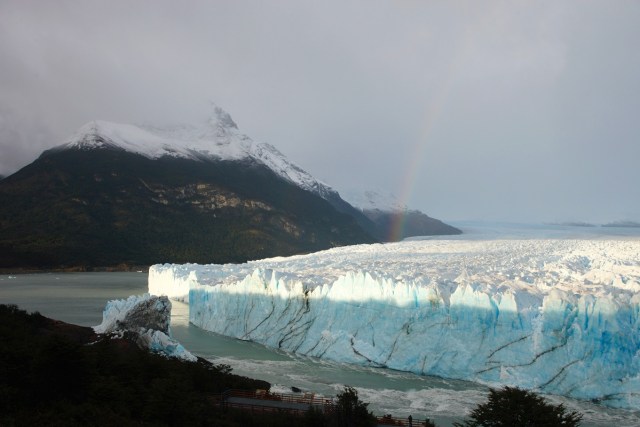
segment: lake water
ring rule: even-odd
[[[439,426],[448,426],[486,399],[487,390],[484,386],[468,382],[421,376],[397,371],[353,366],[303,357],[270,349],[254,343],[235,340],[198,329],[188,323],[188,305],[173,301],[172,318],[172,332],[174,337],[195,354],[215,362],[229,364],[237,374],[263,379],[272,383],[277,391],[287,392],[291,386],[324,395],[335,395],[345,385],[356,386],[362,399],[370,403],[370,408],[377,414],[389,413],[397,417],[432,418]],[[147,291],[147,275],[143,273],[45,273],[41,274],[0,275],[0,304],[13,303],[28,311],[37,311],[46,316],[85,326],[94,326],[101,322],[103,309],[106,301],[143,293]],[[554,403],[563,403],[569,408],[584,413],[583,426],[640,426],[640,412],[611,409],[597,405],[552,396],[547,398]],[[576,230],[572,227],[552,226],[541,232],[540,228],[524,229],[515,227],[510,232],[514,237],[523,238],[538,236],[572,238],[589,233],[596,234],[588,238],[606,237],[619,230]],[[455,224],[467,231],[467,238],[479,238],[506,237],[504,231],[483,229],[477,232],[466,224]],[[625,238],[629,232],[623,229],[616,237]]]

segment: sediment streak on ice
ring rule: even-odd
[[[262,260],[239,265],[157,265],[150,268],[149,291],[189,300],[191,322],[203,329],[311,356],[486,383],[514,385],[584,399],[594,399],[615,406],[640,409],[640,240],[529,240],[453,241],[438,240],[344,247],[302,256]]]

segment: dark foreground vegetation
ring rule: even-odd
[[[96,335],[91,328],[77,326],[46,318],[37,313],[28,314],[14,305],[0,305],[0,426],[32,426],[37,425],[58,426],[81,425],[104,426],[267,426],[357,427],[372,426],[382,423],[392,425],[408,425],[376,418],[359,398],[356,389],[347,386],[333,401],[332,410],[326,413],[312,410],[300,415],[277,411],[254,413],[240,409],[234,409],[216,403],[216,396],[229,389],[269,389],[269,383],[231,374],[229,366],[212,364],[202,359],[197,362],[185,362],[150,353],[124,337],[115,339]],[[579,426],[582,416],[559,405],[551,405],[535,393],[516,388],[506,387],[499,390],[491,389],[488,401],[474,409],[466,422],[458,427],[485,426]],[[416,420],[413,426],[434,426],[433,422]]]
[[[173,360],[142,350],[126,339],[98,339],[91,329],[52,320],[35,313],[28,314],[14,306],[0,305],[0,426],[29,426],[40,425],[57,426],[80,425],[112,426],[147,425],[211,425],[228,426],[251,425],[280,425],[262,421],[253,423],[250,416],[232,411],[224,413],[209,402],[209,396],[231,388],[252,389],[269,387],[268,383],[230,374],[227,367],[213,365],[205,361],[190,363]]]
[[[488,401],[477,406],[471,413],[468,420],[463,424],[456,423],[455,427],[510,427],[514,426],[529,427],[547,426],[552,427],[575,427],[580,425],[582,415],[574,411],[568,411],[562,404],[558,405],[551,404],[533,392],[514,387],[505,387],[501,389],[490,389]]]
[[[38,313],[29,314],[14,305],[0,305],[0,426],[66,426],[81,425],[104,426],[302,426],[330,427],[375,425],[375,417],[359,399],[356,390],[348,387],[336,399],[333,412],[329,414],[313,411],[297,416],[278,411],[255,413],[240,409],[231,409],[215,403],[215,397],[229,389],[270,389],[270,383],[231,374],[229,366],[212,364],[204,360],[192,363],[167,358],[141,349],[126,337],[115,339],[96,335],[91,328],[77,326],[46,318]]]

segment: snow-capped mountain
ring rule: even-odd
[[[336,191],[327,185],[319,181],[301,168],[290,161],[271,144],[254,142],[250,137],[241,133],[231,116],[221,108],[214,105],[212,117],[200,125],[185,124],[170,126],[136,125],[115,123],[104,121],[93,121],[84,125],[64,144],[54,150],[71,149],[80,149],[87,150],[99,148],[119,149],[138,154],[151,159],[170,157],[198,160],[254,161],[268,167],[278,175],[301,188],[319,195],[324,198],[339,197]]]
[[[0,267],[34,267],[144,265],[160,262],[236,262],[319,250],[337,246],[386,240],[390,237],[388,217],[372,219],[343,200],[338,193],[297,166],[271,145],[256,142],[240,132],[230,115],[217,106],[210,118],[202,125],[157,126],[120,124],[96,120],[83,126],[66,142],[45,152],[34,162],[0,182],[0,263]],[[417,234],[447,234],[447,230],[421,228]]]
[[[272,146],[255,142],[239,132],[231,116],[215,107],[213,116],[202,126],[183,125],[170,127],[137,126],[96,121],[87,124],[65,143],[45,152],[34,162],[0,182],[0,267],[46,268],[148,265],[159,262],[234,262],[313,251],[330,247],[378,241],[374,224],[331,189],[288,160]]]
[[[83,126],[64,144],[53,150],[77,149],[88,150],[103,148],[121,150],[141,155],[150,159],[179,158],[197,161],[241,161],[264,165],[280,177],[306,191],[310,191],[326,200],[337,210],[353,217],[361,228],[379,240],[397,240],[404,237],[424,235],[459,234],[460,231],[428,216],[418,210],[410,210],[394,196],[381,190],[349,193],[347,203],[333,188],[318,180],[289,160],[272,145],[253,141],[250,137],[240,132],[236,123],[226,111],[212,103],[212,113],[208,120],[199,125],[184,124],[171,126],[137,125],[121,124],[102,121],[93,121]],[[390,231],[399,214],[408,219],[399,234]]]

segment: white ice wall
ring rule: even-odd
[[[165,295],[175,300],[187,302],[188,298],[190,286],[197,283],[196,271],[191,267],[195,266],[190,264],[182,265],[165,264],[161,265],[159,264],[151,267],[149,271],[148,289],[150,294],[155,295]]]
[[[155,266],[151,269],[172,271],[181,294],[189,277],[190,321],[207,330],[310,356],[493,384],[517,385],[550,393],[595,400],[614,406],[640,409],[640,275],[639,242],[506,241],[462,243],[407,242],[396,245],[343,248],[312,255],[255,262],[237,266]],[[170,273],[154,274],[163,287],[171,289]]]

